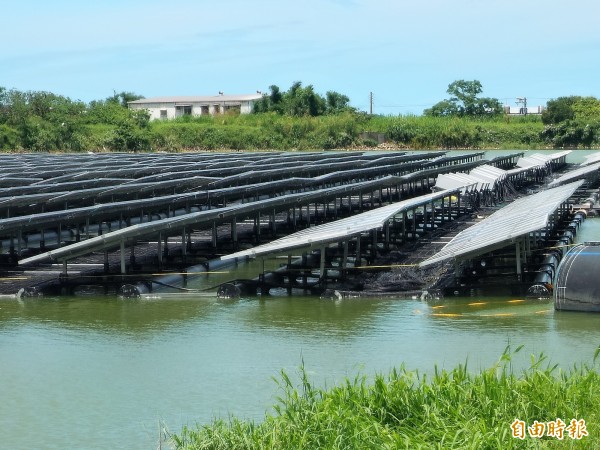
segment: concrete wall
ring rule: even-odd
[[[515,115],[534,114],[542,114],[546,107],[543,106],[528,106],[526,109],[521,106],[513,107],[515,106],[505,106],[504,109],[505,114]]]
[[[188,103],[179,105],[175,103],[157,103],[137,104],[129,105],[129,109],[146,109],[150,114],[150,120],[157,120],[174,119],[184,114],[178,111],[178,107],[191,107],[191,115],[194,116],[223,114],[232,110],[237,111],[241,114],[247,114],[252,113],[254,101],[243,101],[241,102],[222,102],[200,103]]]

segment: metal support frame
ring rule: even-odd
[[[521,245],[520,241],[516,241],[515,245],[516,265],[517,277],[519,281],[522,281],[522,277],[521,256]]]
[[[341,278],[345,280],[347,272],[348,250],[349,242],[350,241],[346,240],[343,243],[343,253],[340,271]]]
[[[212,224],[212,233],[211,244],[213,249],[216,248],[217,248],[217,226],[216,221],[213,221]]]
[[[323,283],[325,280],[326,271],[325,267],[326,255],[326,247],[324,246],[320,248],[320,278]]]
[[[125,252],[125,241],[121,239],[120,244],[120,262],[121,274],[124,275],[126,274]]]

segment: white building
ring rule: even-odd
[[[144,109],[149,111],[151,120],[163,119],[172,119],[186,115],[197,116],[223,114],[229,112],[233,112],[241,114],[247,114],[252,112],[254,103],[262,98],[261,93],[246,95],[227,95],[221,94],[214,96],[185,96],[157,97],[137,100],[128,103],[129,109]]]
[[[527,107],[519,106],[514,107],[512,106],[505,106],[504,109],[505,114],[512,115],[541,115],[547,107],[544,106],[531,106]]]

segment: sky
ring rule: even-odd
[[[507,106],[516,106],[517,97],[526,97],[529,106],[544,105],[547,100],[567,95],[600,96],[600,2],[596,0],[159,0],[106,0],[91,2],[80,0],[2,0],[0,36],[0,87],[25,91],[46,91],[85,102],[104,99],[116,92],[129,91],[145,97],[180,95],[247,94],[267,91],[272,84],[285,91],[296,81],[312,86],[319,95],[333,90],[349,97],[352,106],[369,112],[372,98],[373,113],[385,115],[416,114],[446,98],[448,85],[458,79],[481,81],[484,96],[497,98]]]

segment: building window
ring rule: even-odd
[[[160,119],[162,120],[166,120],[167,118],[167,110],[165,109],[161,109],[160,112]]]
[[[220,114],[221,110],[220,105],[216,104],[218,105],[214,105],[214,114]]]
[[[201,115],[208,115],[209,113],[209,107],[208,105],[204,105],[202,106],[201,107]]]
[[[174,108],[176,109],[175,113],[176,111],[175,117],[179,117],[192,114],[192,106],[190,105],[178,105]]]
[[[236,115],[234,114],[240,114],[241,112],[241,106],[239,105],[225,105],[224,108],[224,113]]]

